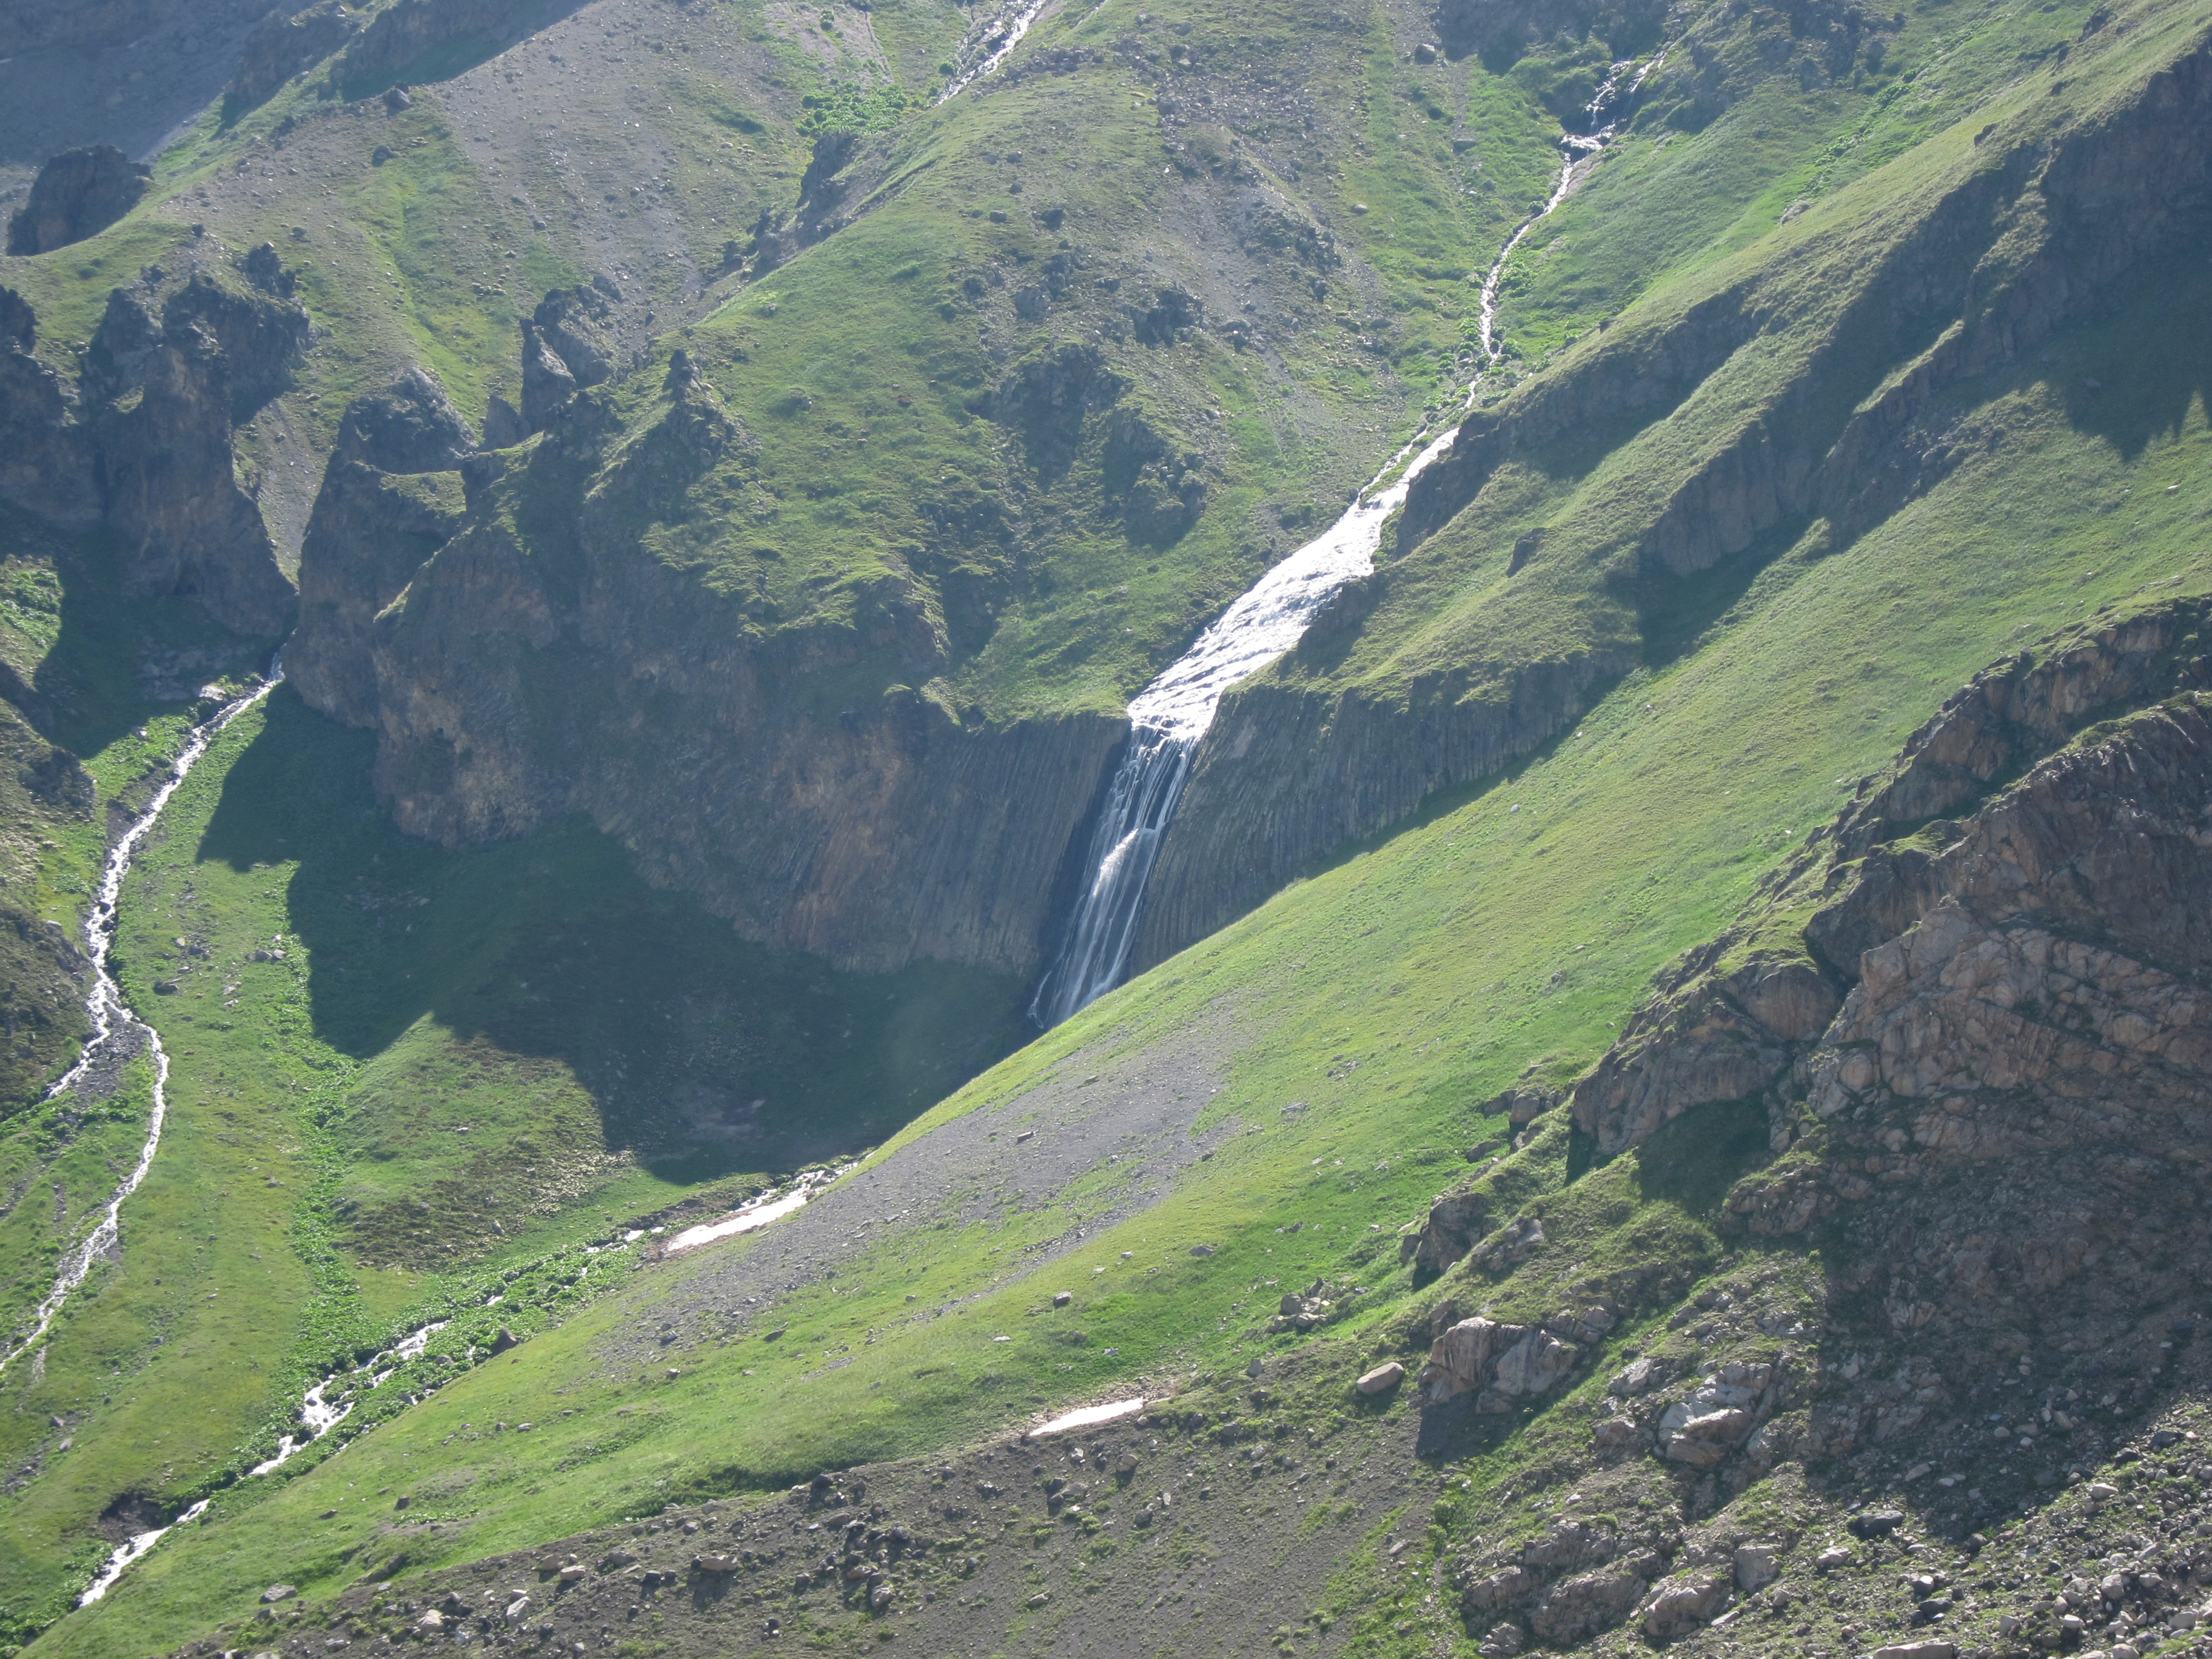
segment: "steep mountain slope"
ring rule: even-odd
[[[1993,1652],[2066,1643],[2043,1568],[2104,1644],[2184,1638],[2196,1519],[2183,1432],[2199,1410],[2191,1127],[2206,438],[2202,8],[1527,13],[1514,8],[1041,12],[999,70],[939,106],[911,96],[982,62],[1004,21],[913,9],[402,5],[275,18],[120,222],[4,271],[34,314],[9,415],[64,453],[129,456],[158,354],[209,354],[197,432],[234,445],[241,546],[299,575],[298,679],[237,723],[179,793],[125,895],[121,975],[175,1055],[169,1133],[112,1261],[6,1371],[6,1616],[39,1650],[317,1650],[383,1638],[724,1652],[769,1645],[1506,1652],[1646,1641],[1839,1651],[1919,1634]],[[1204,750],[1147,915],[1147,975],[996,1066],[1058,915],[1127,696],[1425,420],[1441,421],[1483,351],[1482,274],[1556,178],[1554,139],[1613,80],[1623,125],[1507,268],[1496,362],[1448,460],[1422,478],[1382,562],[1287,660],[1233,695]],[[96,470],[7,521],[24,763],[9,897],[51,961],[10,991],[64,1009],[70,957],[46,943],[99,855],[98,816],[157,775],[183,726],[264,661],[143,562],[176,544],[118,520]],[[131,1070],[9,1121],[10,1307],[27,1310],[144,1115]],[[670,1251],[682,1226],[872,1143],[883,1148],[770,1228]],[[1019,1431],[1058,1408],[1146,1395],[1143,1415],[1024,1445]],[[112,1546],[206,1503],[80,1612],[69,1607]],[[18,1037],[27,1097],[75,1040],[60,1012]]]

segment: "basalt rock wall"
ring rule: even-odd
[[[1593,687],[1630,665],[1625,655],[1592,650],[1471,684],[1472,676],[1440,677],[1392,702],[1355,694],[1332,700],[1265,680],[1230,693],[1202,744],[1147,896],[1133,958],[1134,970],[1152,965],[1251,908],[1334,846],[1404,817],[1434,790],[1492,772],[1559,732],[1587,707]]]
[[[750,938],[872,972],[927,957],[1018,973],[1036,968],[1056,877],[1121,732],[1107,716],[965,726],[929,686],[949,658],[918,583],[889,576],[861,593],[848,617],[768,629],[647,550],[645,526],[682,520],[691,486],[726,460],[741,467],[748,434],[678,363],[659,422],[610,455],[603,393],[580,390],[542,438],[468,463],[469,520],[379,607],[368,633],[373,692],[334,671],[360,656],[343,638],[368,602],[340,618],[322,610],[330,539],[313,538],[303,557],[310,668],[301,690],[325,713],[378,726],[377,789],[404,829],[452,846],[523,833],[557,814],[581,812],[629,846],[647,878],[693,893]],[[325,526],[357,487],[334,465]]]

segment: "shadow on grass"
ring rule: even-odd
[[[1640,1198],[1670,1201],[1693,1216],[1711,1217],[1738,1180],[1770,1155],[1766,1107],[1754,1099],[1707,1103],[1692,1107],[1659,1129],[1634,1152]]]
[[[198,854],[243,872],[296,861],[287,894],[291,927],[311,952],[309,1003],[316,1036],[362,1060],[386,1051],[427,1014],[463,1045],[486,1044],[499,1055],[562,1061],[593,1098],[610,1150],[628,1150],[664,1178],[690,1183],[738,1170],[781,1170],[877,1142],[1020,1042],[1020,981],[931,963],[877,977],[837,973],[817,961],[749,945],[687,896],[648,888],[619,845],[578,817],[560,821],[522,839],[451,853],[400,835],[373,799],[368,781],[374,737],[325,721],[285,688],[270,699],[264,728],[232,768]]]

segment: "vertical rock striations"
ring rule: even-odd
[[[580,811],[629,846],[648,878],[694,893],[748,937],[872,972],[929,957],[1016,972],[1034,968],[1056,876],[1121,730],[1105,716],[969,727],[932,684],[951,659],[924,591],[911,577],[884,575],[860,592],[849,614],[765,626],[745,593],[719,592],[656,549],[746,476],[751,437],[679,352],[650,422],[623,434],[600,391],[576,390],[541,436],[467,462],[468,519],[416,568],[402,571],[411,551],[447,528],[417,492],[443,474],[396,475],[348,452],[334,462],[301,563],[305,607],[296,678],[307,701],[337,718],[378,726],[377,790],[405,830],[453,845],[521,833],[556,815]],[[373,411],[357,407],[347,428],[367,437]],[[561,337],[536,323],[541,344]]]

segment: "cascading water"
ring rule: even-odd
[[[117,1247],[121,1206],[144,1181],[157,1152],[166,1119],[169,1059],[157,1032],[131,1009],[109,968],[121,889],[137,852],[166,805],[212,743],[234,720],[267,697],[283,679],[280,653],[263,682],[193,728],[160,788],[112,848],[83,929],[86,949],[94,975],[86,1008],[94,1030],[77,1062],[46,1093],[50,1101],[70,1091],[120,1044],[142,1038],[153,1058],[155,1074],[148,1132],[137,1163],[111,1196],[97,1224],[81,1243],[65,1254],[52,1289],[38,1307],[30,1332],[0,1357],[0,1370],[42,1340],[64,1303],[88,1275],[94,1264]]]
[[[994,73],[1014,51],[1043,9],[1048,0],[1018,0],[996,17],[979,25],[960,55],[964,56],[977,45],[983,48],[985,55],[970,67],[955,75],[936,100],[939,105],[950,100],[972,84]]]
[[[1347,582],[1370,573],[1383,524],[1418,476],[1447,452],[1456,436],[1455,426],[1417,451],[1421,435],[1399,453],[1328,531],[1273,568],[1128,706],[1131,729],[1087,848],[1086,877],[1058,956],[1041,981],[1029,1012],[1033,1023],[1048,1030],[1119,984],[1126,971],[1146,888],[1199,747],[1225,691],[1295,647],[1320,609]],[[1627,100],[1663,60],[1663,53],[1646,64],[1624,90],[1620,82],[1633,64],[1616,64],[1585,110],[1585,131],[1562,136],[1562,167],[1549,198],[1509,237],[1482,284],[1479,324],[1486,368],[1502,355],[1492,336],[1497,296],[1511,254],[1533,228],[1578,189],[1600,152],[1616,132]],[[1479,377],[1462,405],[1472,404]]]
[[[1225,691],[1293,647],[1322,606],[1348,581],[1370,572],[1383,524],[1415,478],[1449,447],[1455,429],[1418,451],[1409,444],[1329,530],[1273,567],[1128,706],[1131,730],[1088,848],[1086,886],[1077,902],[1060,955],[1041,983],[1029,1012],[1041,1029],[1058,1024],[1120,982],[1127,964],[1145,891],[1199,745]],[[1377,491],[1375,485],[1402,466],[1395,481]]]

